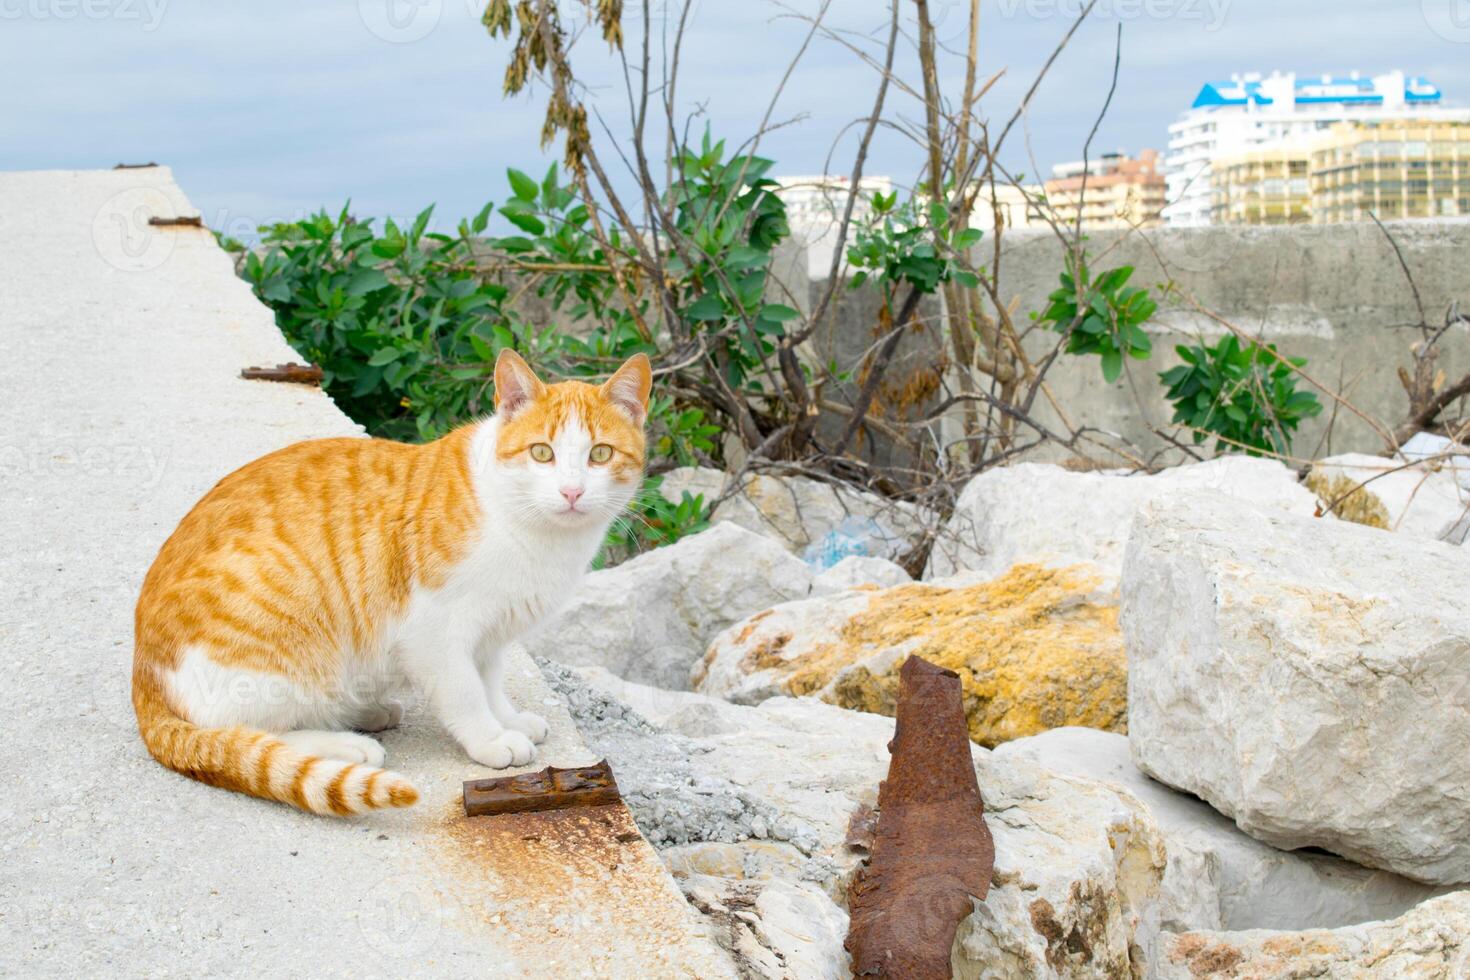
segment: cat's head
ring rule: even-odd
[[[578,529],[604,525],[628,505],[641,486],[645,460],[644,426],[651,383],[651,366],[645,354],[635,354],[600,386],[572,380],[546,385],[519,355],[507,348],[500,353],[495,370],[495,399],[498,430],[495,447],[497,483],[512,518],[544,526]]]

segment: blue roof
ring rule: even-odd
[[[1192,108],[1222,105],[1271,104],[1273,100],[1260,93],[1260,81],[1237,82],[1233,81],[1206,82],[1193,103]]]
[[[1357,76],[1331,76],[1311,75],[1294,78],[1294,98],[1297,103],[1314,104],[1330,103],[1379,104],[1383,102],[1383,94],[1375,90],[1372,78]],[[1218,106],[1269,105],[1275,101],[1263,92],[1263,80],[1259,77],[1205,82],[1191,108]],[[1422,76],[1415,76],[1404,81],[1404,100],[1415,103],[1436,102],[1442,97],[1439,89]]]

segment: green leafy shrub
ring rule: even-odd
[[[1232,451],[1289,453],[1292,436],[1302,420],[1319,414],[1323,408],[1313,392],[1297,390],[1295,368],[1305,365],[1306,359],[1279,357],[1274,345],[1241,344],[1235,335],[1230,333],[1213,346],[1197,345],[1175,347],[1183,363],[1159,375],[1168,388],[1166,396],[1174,406],[1173,423],[1191,426],[1196,445],[1215,434],[1217,451]]]
[[[913,197],[899,204],[896,191],[886,195],[875,191],[869,217],[854,227],[853,244],[847,251],[848,264],[855,270],[848,283],[849,288],[859,288],[872,277],[883,291],[885,304],[891,307],[895,289],[903,282],[925,294],[932,294],[951,279],[970,289],[979,285],[975,274],[961,267],[952,256],[974,245],[983,236],[979,229],[966,229],[949,236],[947,215],[942,201],[930,205],[930,223],[927,227],[919,219],[919,205]]]
[[[707,128],[698,151],[685,147],[676,157],[675,179],[665,195],[681,240],[693,247],[671,247],[665,263],[666,274],[678,280],[677,296],[684,324],[691,336],[707,343],[728,384],[737,391],[758,395],[764,391],[759,375],[787,323],[800,315],[789,305],[767,301],[768,271],[774,248],[789,235],[784,203],[775,192],[777,184],[767,176],[775,162],[748,154],[725,158],[725,141],[713,141]]]
[[[1073,354],[1095,354],[1100,356],[1103,378],[1111,384],[1120,377],[1125,356],[1146,361],[1152,352],[1152,341],[1142,327],[1157,311],[1157,304],[1146,289],[1126,285],[1134,270],[1129,266],[1120,266],[1090,279],[1086,262],[1060,274],[1060,287],[1048,296],[1049,305],[1037,318],[1048,328],[1066,335],[1066,352]]]
[[[262,249],[247,255],[240,273],[275,311],[277,324],[294,348],[325,371],[325,388],[346,413],[374,434],[393,438],[430,439],[489,408],[492,367],[500,348],[518,344],[500,309],[507,287],[478,277],[473,270],[472,241],[486,226],[492,208],[488,204],[473,220],[461,223],[456,237],[426,232],[433,208],[424,209],[407,229],[388,219],[379,235],[370,220],[355,220],[345,206],[335,220],[324,210],[305,220],[263,228]]]
[[[627,513],[614,523],[594,566],[599,568],[609,564],[615,564],[648,549],[672,543],[683,537],[707,529],[710,515],[702,495],[693,495],[684,490],[678,503],[668,500],[660,491],[662,477],[650,477]]]

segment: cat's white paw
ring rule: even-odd
[[[541,744],[546,740],[548,733],[548,725],[544,718],[531,712],[519,712],[506,726],[510,729],[525,734],[534,744]]]
[[[306,755],[318,756],[381,768],[385,760],[385,750],[379,742],[368,736],[352,732],[300,730],[283,734],[279,737],[294,749]]]
[[[363,732],[380,732],[397,727],[403,718],[404,708],[399,701],[390,700],[379,704],[366,705],[359,709],[354,719],[353,727]]]
[[[498,769],[527,764],[535,757],[535,749],[533,743],[524,733],[514,730],[506,730],[496,737],[480,745],[466,747],[468,753],[474,761],[491,768]]]

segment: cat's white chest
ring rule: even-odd
[[[475,647],[486,643],[497,646],[513,641],[555,616],[581,585],[590,556],[584,543],[527,541],[512,533],[486,533],[439,589],[418,591],[412,597],[403,630],[410,635],[426,632],[446,634]]]

